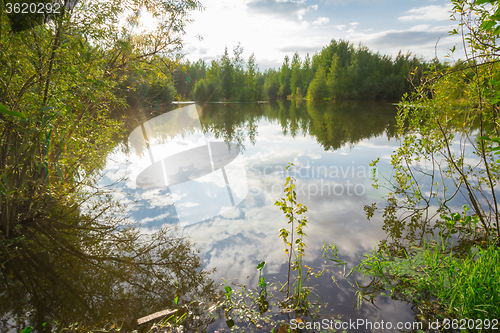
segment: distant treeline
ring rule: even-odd
[[[350,42],[332,40],[330,44],[310,58],[308,53],[303,61],[296,52],[290,60],[286,55],[280,70],[269,69],[262,73],[258,69],[253,53],[246,62],[241,56],[243,49],[239,44],[234,50],[231,58],[226,47],[224,54],[220,59],[211,61],[210,66],[202,60],[192,63],[188,61],[175,69],[174,78],[177,99],[186,100],[195,100],[201,102],[226,100],[231,101],[247,101],[270,100],[305,97],[312,100],[337,99],[350,99],[373,100],[378,99],[399,100],[405,92],[411,92],[411,77],[416,83],[424,70],[429,64],[409,53],[405,54],[399,53],[394,59],[389,56],[371,52],[367,47],[359,45],[356,49]]]

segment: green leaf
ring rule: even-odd
[[[485,30],[489,30],[496,25],[496,21],[495,21],[490,20],[486,21],[481,24],[481,28]]]
[[[29,326],[25,328],[19,333],[28,333],[32,332],[33,329],[34,328]]]
[[[56,171],[61,179],[64,180],[64,177],[63,172],[60,166],[58,165],[55,166]]]
[[[228,327],[228,328],[232,328],[234,326],[234,322],[231,318],[230,320],[227,320],[226,323]]]
[[[40,110],[41,113],[45,112],[49,110],[52,110],[53,108],[52,106],[48,105],[43,107],[40,109]]]
[[[8,110],[5,106],[0,103],[0,112],[1,112],[8,115],[17,117],[21,118],[26,119],[26,118],[22,113],[14,111]]]
[[[51,115],[45,115],[42,119],[42,126],[46,126],[44,125],[48,122],[47,121],[51,120],[53,116]]]
[[[477,0],[476,3],[477,5],[486,4],[484,3],[489,3],[494,4],[496,0]]]
[[[0,192],[5,196],[7,196],[7,191],[4,185],[2,184],[4,183],[0,183]]]
[[[262,268],[265,266],[266,262],[264,261],[260,263],[259,263],[256,268],[258,270],[264,269]]]

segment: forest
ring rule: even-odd
[[[280,69],[269,69],[261,73],[253,53],[246,62],[241,56],[244,50],[240,44],[236,46],[231,57],[226,46],[222,58],[211,61],[209,66],[202,60],[192,63],[188,61],[179,64],[173,72],[175,87],[178,100],[195,100],[200,102],[219,101],[248,101],[271,100],[291,98],[306,98],[310,100],[340,99],[367,100],[381,100],[396,101],[412,90],[412,83],[409,79],[411,72],[414,82],[418,82],[420,75],[430,66],[424,60],[408,53],[404,54],[400,52],[395,58],[372,52],[361,44],[356,48],[352,43],[342,40],[332,40],[330,44],[310,57],[308,53],[303,61],[296,52],[291,59],[286,55]],[[435,60],[432,65],[444,66]]]
[[[60,12],[27,15],[4,10],[9,2],[0,1],[0,241],[0,331],[137,332],[138,319],[163,311],[171,316],[156,325],[165,331],[203,331],[217,320],[228,331],[238,329],[292,331],[290,319],[315,318],[324,305],[315,300],[314,286],[327,286],[329,295],[343,281],[358,301],[367,304],[383,296],[408,305],[421,323],[469,318],[482,324],[497,325],[500,314],[500,209],[496,195],[500,178],[500,88],[499,63],[500,11],[497,0],[450,0],[457,25],[449,34],[462,38],[466,57],[452,64],[426,61],[406,52],[393,58],[343,40],[335,40],[313,55],[285,57],[281,68],[260,71],[254,54],[245,61],[241,44],[207,64],[202,60],[192,63],[181,58],[182,37],[191,13],[204,8],[199,0],[102,0],[60,1]],[[131,153],[126,144],[131,131],[149,119],[171,111],[174,100],[201,102],[191,119],[201,120],[199,138],[208,147],[208,139],[247,145],[246,157],[253,153],[262,169],[277,165],[291,167],[305,160],[354,166],[355,157],[389,149],[388,153],[360,166],[390,168],[387,178],[362,179],[374,189],[363,198],[323,197],[308,201],[319,211],[309,210],[297,197],[294,176],[274,175],[262,180],[248,173],[253,183],[273,181],[283,197],[250,196],[233,216],[195,225],[194,232],[206,226],[227,243],[217,243],[206,256],[179,230],[163,223],[153,230],[141,228],[154,218],[143,215],[140,221],[131,221],[128,209],[144,198],[118,196],[110,184],[102,185],[110,155]],[[240,249],[255,249],[274,260],[268,246],[282,245],[274,274],[257,258],[251,258],[255,289],[238,281],[221,287],[212,278],[217,267],[207,268],[205,263],[224,249],[222,265]],[[376,225],[384,234],[373,251],[362,254],[346,272],[348,254],[341,259],[336,246],[305,235],[321,222],[336,229],[328,235],[316,229],[316,237],[335,237],[340,242],[352,236],[357,245],[374,240],[362,232]],[[141,8],[154,13],[155,29],[137,31]],[[274,103],[203,103],[220,101],[256,102],[269,100]],[[361,202],[360,212],[344,210]],[[233,230],[238,220],[246,230]],[[182,136],[178,136],[179,145],[187,145]],[[271,273],[282,280],[265,279]],[[324,274],[320,283],[308,283]],[[344,218],[333,221],[339,211]],[[340,320],[337,312],[328,317]],[[211,239],[208,231],[201,240]],[[254,211],[254,219],[244,219]]]

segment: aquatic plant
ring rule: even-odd
[[[258,290],[254,290],[240,284],[233,284],[239,288],[234,290],[227,281],[224,290],[225,299],[222,305],[227,326],[233,330],[244,329],[237,324],[250,325],[260,330],[266,325],[269,329],[273,330],[279,327],[287,329],[290,322],[291,316],[298,316],[315,318],[318,314],[321,306],[320,302],[313,303],[309,299],[313,289],[306,284],[307,280],[311,277],[318,277],[322,275],[323,271],[314,272],[312,267],[302,264],[306,246],[304,238],[306,235],[303,229],[307,227],[308,220],[304,215],[308,208],[297,201],[295,187],[295,179],[290,176],[286,178],[284,186],[285,197],[275,202],[287,219],[291,229],[281,228],[278,232],[286,247],[284,251],[287,256],[287,283],[268,283],[262,273],[265,266],[265,261],[258,264],[256,268],[259,272],[258,283]],[[333,262],[337,265],[346,265],[339,259],[337,248],[333,245],[323,245],[323,257]],[[277,318],[268,313],[269,306],[277,306],[282,316]],[[289,173],[294,164],[290,163],[286,168]],[[297,272],[294,277],[292,272]],[[336,283],[334,276],[332,276],[334,282]],[[287,295],[282,294],[285,290]]]
[[[445,216],[445,223],[439,234],[437,240],[424,241],[422,246],[413,244],[405,251],[398,255],[392,252],[386,244],[365,255],[365,259],[352,271],[358,271],[373,278],[368,285],[357,289],[361,299],[372,301],[376,295],[386,295],[414,303],[420,311],[422,320],[429,322],[435,319],[448,320],[467,318],[472,319],[488,319],[492,320],[500,318],[500,258],[500,249],[494,243],[484,247],[472,247],[465,253],[460,253],[454,246],[451,235],[456,232],[457,225],[451,222],[477,224],[477,220],[463,216],[458,213],[454,213],[449,216]]]
[[[310,292],[309,288],[305,287],[304,283],[309,276],[319,276],[323,273],[314,273],[311,267],[303,266],[302,258],[305,254],[305,247],[304,238],[306,235],[303,229],[307,227],[308,221],[306,216],[301,216],[308,211],[307,207],[297,202],[294,182],[296,181],[292,176],[287,176],[284,188],[285,198],[276,201],[275,205],[279,207],[286,217],[291,227],[290,230],[284,228],[280,229],[279,235],[287,247],[284,250],[288,257],[288,269],[286,289],[287,291],[287,298],[290,297],[290,277],[291,271],[297,271],[297,275],[294,284],[294,292],[291,299],[292,303],[291,306],[296,310],[300,307],[306,311],[309,306],[307,303],[307,298]],[[287,173],[294,164],[290,162],[286,169]],[[288,239],[290,236],[290,242]]]

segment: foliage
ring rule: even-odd
[[[264,91],[264,95],[270,100],[275,100],[278,98],[278,94],[280,87],[279,79],[279,75],[276,71],[272,70],[267,70],[265,74],[266,76],[263,89]]]
[[[176,80],[176,88],[183,92],[181,96],[186,96],[203,103],[221,100],[256,101],[260,100],[263,83],[260,83],[262,74],[259,72],[254,55],[250,56],[246,65],[246,71],[242,56],[243,48],[239,43],[233,50],[233,57],[230,57],[226,47],[222,57],[218,60],[213,60],[209,67],[201,60],[193,64],[187,63],[184,67],[186,73],[194,73],[189,80],[192,84],[193,88],[184,88],[185,84],[180,80]],[[185,74],[177,74],[181,77]]]
[[[314,80],[309,87],[315,90],[308,92],[309,99],[320,100],[327,98],[334,99],[359,99],[372,100],[376,99],[397,100],[406,92],[410,92],[412,87],[408,77],[411,71],[420,73],[427,65],[424,61],[408,53],[404,55],[400,52],[394,59],[390,57],[372,53],[369,49],[361,45],[357,48],[346,41],[341,41],[332,40],[330,44],[314,55],[312,67],[316,69],[316,79],[321,80],[321,84],[313,85]],[[323,88],[325,78],[327,82],[327,88]],[[317,74],[321,69],[324,73]]]
[[[137,226],[125,223],[118,205],[107,190],[95,187],[106,156],[115,146],[115,139],[122,134],[122,125],[109,117],[110,111],[126,107],[126,98],[162,98],[174,92],[166,69],[153,66],[180,47],[183,28],[189,20],[189,13],[200,7],[199,1],[168,1],[80,1],[74,8],[64,7],[60,16],[51,21],[14,31],[4,14],[0,12],[0,233],[0,298],[0,318],[12,318],[18,328],[30,323],[40,332],[50,330],[54,319],[66,324],[77,321],[89,327],[104,320],[120,322],[129,328],[136,317],[169,305],[172,293],[178,292],[182,302],[189,298],[207,296],[215,290],[207,272],[201,269],[199,259],[189,243],[167,230],[161,230],[149,236],[141,236]],[[138,13],[141,8],[153,13],[153,21],[159,24],[148,30],[141,30]],[[127,83],[133,84],[137,92],[124,91]],[[157,80],[146,87],[140,81]]]
[[[202,102],[206,102],[215,101],[219,99],[219,89],[213,82],[208,80],[206,77],[197,81],[194,88],[193,95],[195,100]]]
[[[499,305],[500,296],[498,292],[500,277],[500,252],[497,246],[492,244],[484,248],[471,248],[466,254],[454,252],[450,235],[446,236],[442,232],[437,242],[424,242],[422,246],[413,245],[401,256],[392,255],[387,247],[382,247],[368,255],[364,259],[356,269],[374,278],[369,285],[362,288],[362,296],[371,298],[378,293],[388,291],[390,296],[416,304],[421,312],[431,315],[426,319],[432,321],[436,315],[441,321],[445,318],[495,319],[500,317]]]
[[[428,73],[423,82],[412,95],[406,95],[401,102],[398,117],[398,134],[401,139],[401,147],[393,154],[391,162],[394,168],[394,176],[389,185],[388,206],[384,209],[385,227],[393,240],[403,237],[413,242],[421,232],[431,232],[431,221],[442,213],[448,214],[454,198],[461,195],[478,218],[481,231],[473,237],[500,238],[499,217],[496,192],[500,168],[495,158],[498,144],[498,106],[496,80],[498,69],[495,43],[498,32],[485,28],[485,22],[490,22],[490,13],[496,13],[498,5],[486,6],[480,1],[453,1],[455,13],[460,19],[459,25],[464,28],[463,40],[471,46],[471,50],[465,50],[469,58],[458,62],[452,67]],[[405,214],[405,218],[397,219],[400,213]],[[456,28],[451,33],[458,33]]]
[[[135,71],[131,71],[127,76],[126,80],[119,85],[118,92],[124,92],[126,102],[129,108],[135,108],[146,105],[151,105],[156,102],[169,103],[173,101],[177,93],[174,86],[174,81],[168,67],[164,65],[163,66],[146,64],[141,64]],[[153,60],[154,63],[160,63],[165,60],[162,56]]]
[[[291,71],[290,69],[289,58],[288,56],[285,56],[284,61],[279,72],[279,79],[280,87],[278,92],[278,96],[282,98],[286,98],[292,93],[290,85]]]
[[[178,94],[178,100],[193,100],[194,98],[192,95],[193,90],[197,81],[203,78],[207,75],[207,65],[202,59],[194,63],[190,63],[188,60],[185,65],[178,64],[180,65],[176,66],[173,73],[175,85],[175,88]]]
[[[373,53],[363,46],[356,48],[346,41],[332,40],[330,44],[310,58],[308,53],[303,61],[296,52],[291,59],[286,55],[280,69],[269,69],[262,73],[258,71],[254,54],[250,55],[245,71],[241,57],[243,49],[239,44],[233,51],[234,57],[230,57],[227,47],[219,60],[214,60],[209,67],[201,60],[195,63],[187,62],[177,70],[175,86],[182,96],[190,96],[198,101],[207,102],[218,98],[205,99],[211,94],[193,93],[198,81],[205,80],[203,87],[211,83],[215,91],[220,91],[219,99],[235,101],[257,101],[263,99],[271,100],[292,98],[301,99],[305,96],[313,100],[333,99],[386,100],[398,100],[405,92],[409,93],[413,89],[408,77],[413,70],[413,80],[417,81],[427,64],[409,53],[405,54],[400,53],[394,58]]]
[[[222,306],[228,327],[234,331],[245,330],[245,325],[254,327],[258,330],[267,329],[289,330],[291,316],[314,318],[319,315],[320,305],[309,300],[312,290],[305,282],[312,276],[317,277],[321,276],[323,271],[315,273],[312,268],[302,264],[302,258],[305,254],[305,244],[303,239],[306,235],[303,230],[307,225],[307,218],[299,216],[307,211],[306,207],[296,201],[296,195],[293,177],[287,177],[284,190],[286,196],[275,203],[283,212],[291,226],[291,230],[280,229],[279,234],[286,246],[285,250],[288,260],[288,266],[287,283],[280,286],[274,283],[266,282],[266,278],[261,275],[266,263],[261,261],[256,268],[259,272],[258,281],[259,290],[252,290],[240,284],[238,289],[233,289],[226,281],[225,292],[225,300]],[[339,259],[337,248],[333,245],[323,246],[324,258],[335,263],[335,266],[347,264]],[[275,319],[269,311],[269,306],[278,307],[281,317]],[[290,291],[290,277],[295,288],[292,295]],[[291,277],[290,270],[297,271],[296,277]],[[289,173],[293,163],[289,163],[286,169]],[[279,295],[286,287],[286,296]],[[335,277],[332,277],[336,284]]]
[[[307,98],[310,100],[322,100],[327,98],[328,94],[327,77],[324,68],[321,66],[319,66],[314,79],[309,86],[307,93]]]
[[[284,228],[280,229],[280,237],[287,247],[284,251],[288,256],[287,294],[288,298],[290,293],[290,269],[297,272],[297,276],[295,280],[295,290],[292,299],[294,309],[302,308],[308,309],[307,298],[310,291],[302,286],[307,278],[309,274],[316,276],[311,267],[307,270],[305,276],[303,276],[303,271],[302,258],[305,254],[305,244],[303,239],[306,235],[303,228],[307,227],[307,217],[299,217],[307,211],[307,207],[296,201],[296,196],[294,178],[290,176],[287,176],[284,189],[285,197],[275,202],[286,217],[291,227],[290,231]],[[294,166],[292,162],[286,168],[287,173]],[[294,255],[294,259],[292,262],[292,255]],[[290,236],[290,242],[288,239]]]
[[[498,318],[499,264],[500,229],[497,196],[500,165],[497,161],[499,129],[498,53],[497,40],[500,33],[497,23],[499,18],[498,1],[468,0],[452,0],[454,19],[458,20],[458,28],[450,31],[451,36],[461,34],[466,58],[442,69],[436,63],[422,78],[413,94],[405,94],[399,105],[397,134],[401,142],[400,147],[391,155],[391,163],[394,169],[392,178],[382,185],[388,188],[387,204],[384,210],[384,229],[388,234],[388,239],[360,265],[360,270],[377,278],[367,287],[370,298],[384,289],[390,289],[393,296],[415,303],[421,310],[433,316],[439,315],[452,318]],[[376,209],[374,205],[364,207],[369,218]],[[465,202],[463,213],[458,211],[457,204]],[[440,236],[434,243],[430,241],[437,232]]]

